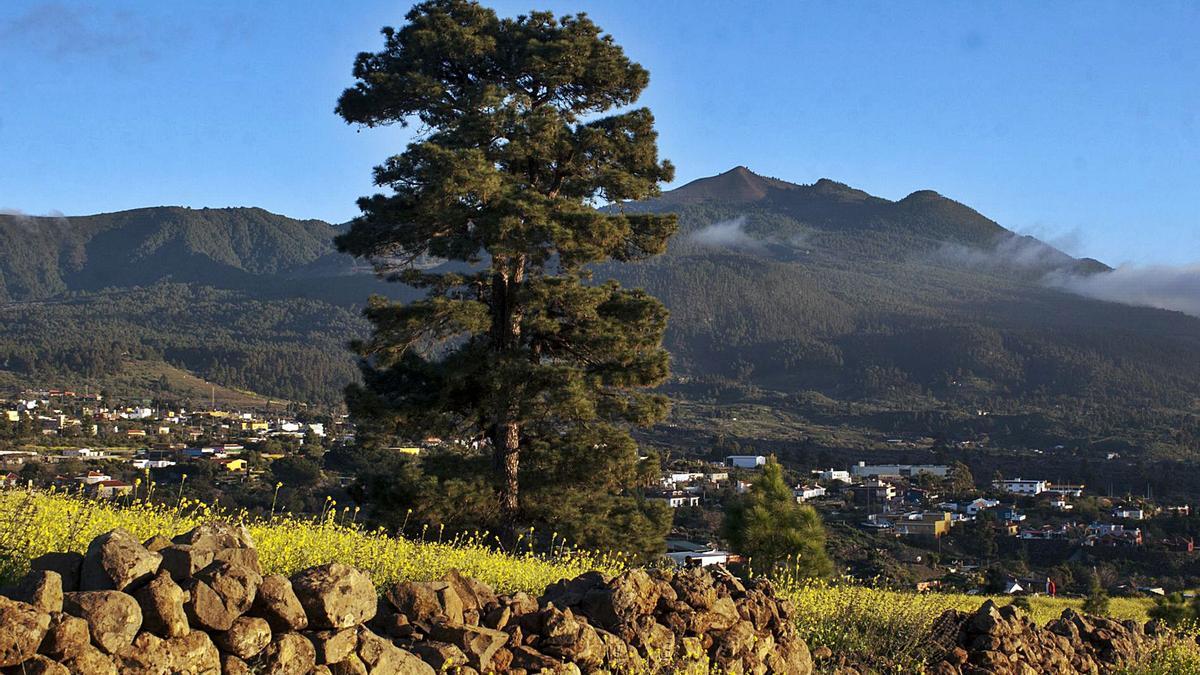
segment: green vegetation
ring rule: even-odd
[[[375,299],[365,312],[374,329],[371,338],[358,344],[365,384],[349,389],[346,400],[363,434],[437,436],[478,450],[452,469],[459,486],[486,490],[490,506],[469,520],[453,519],[455,529],[476,525],[512,534],[521,523],[554,529],[585,546],[627,549],[644,556],[660,552],[669,521],[666,511],[629,494],[649,465],[641,463],[628,427],[651,425],[666,416],[667,398],[649,391],[668,377],[668,355],[661,345],[667,314],[660,302],[641,291],[623,289],[616,282],[592,283],[591,265],[610,260],[630,262],[661,254],[676,225],[672,215],[610,213],[592,209],[593,203],[644,199],[658,194],[658,184],[673,177],[672,165],[658,159],[652,114],[646,108],[609,112],[634,103],[648,82],[648,73],[583,14],[557,17],[544,11],[502,20],[491,10],[466,0],[435,0],[416,5],[399,31],[386,27],[384,51],[360,54],[355,64],[356,85],[343,93],[336,109],[347,122],[372,126],[420,120],[427,129],[401,153],[375,169],[376,184],[389,191],[359,200],[362,213],[337,240],[340,250],[373,262],[380,275],[424,290],[424,297],[399,304]],[[461,264],[453,271],[435,272],[414,264],[431,257]]]
[[[797,503],[788,484],[784,480],[782,468],[772,455],[768,460],[761,473],[753,482],[750,491],[728,507],[724,524],[724,534],[733,549],[748,557],[750,566],[761,573],[778,574],[782,572],[801,578],[828,576],[834,568],[825,550],[825,534],[820,516],[811,505]]]

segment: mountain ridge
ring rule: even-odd
[[[1083,437],[1117,428],[1133,410],[1161,410],[1163,416],[1190,416],[1200,388],[1200,319],[1166,311],[1102,302],[1044,284],[1048,272],[1071,275],[1109,269],[1005,228],[967,206],[926,189],[892,202],[827,178],[805,185],[764,177],[737,166],[729,172],[686,184],[653,200],[609,206],[610,211],[672,211],[680,215],[680,230],[664,255],[638,264],[598,266],[595,275],[646,289],[663,300],[672,315],[666,338],[676,376],[669,388],[678,397],[711,400],[822,396],[890,411],[1023,410],[1011,429],[1037,429],[1037,438]],[[342,387],[354,377],[353,355],[343,346],[367,328],[357,312],[371,293],[413,298],[416,291],[376,280],[361,263],[335,252],[330,240],[338,226],[289,218],[253,208],[205,209],[150,207],[129,212],[48,219],[38,231],[0,215],[0,368],[23,378],[104,378],[128,357],[163,361],[211,380],[276,396],[335,404]],[[896,431],[888,411],[869,424]],[[1087,416],[1098,407],[1108,411],[1101,422]],[[17,306],[16,300],[55,300]]]

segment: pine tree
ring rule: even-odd
[[[1088,595],[1086,597],[1081,608],[1084,613],[1101,616],[1107,616],[1110,600],[1108,595],[1101,583],[1098,575],[1092,574],[1090,578]]]
[[[635,479],[638,451],[627,429],[663,419],[668,401],[646,390],[666,380],[669,356],[660,346],[668,314],[660,302],[643,292],[591,281],[590,266],[607,260],[634,261],[661,253],[676,228],[675,215],[623,213],[620,203],[652,196],[674,175],[672,165],[658,159],[653,117],[646,108],[628,109],[648,83],[648,74],[584,14],[557,17],[543,11],[507,20],[468,0],[430,0],[412,8],[402,29],[384,28],[384,50],[359,55],[353,68],[357,83],[342,94],[336,110],[347,122],[369,126],[420,123],[417,140],[375,169],[375,182],[386,192],[359,199],[361,214],[336,241],[341,251],[369,259],[381,275],[425,290],[425,298],[402,304],[373,299],[365,313],[374,326],[372,338],[358,344],[365,384],[348,390],[347,401],[356,417],[377,432],[443,436],[490,452],[499,525],[565,518],[561,496],[578,489],[589,518],[631,520],[664,530],[663,515],[622,495]],[[538,497],[544,487],[557,494]]]
[[[825,531],[819,515],[811,505],[797,503],[784,478],[782,468],[772,455],[764,466],[761,475],[753,481],[750,491],[740,499],[734,501],[727,510],[723,528],[725,535],[734,551],[750,557],[753,568],[761,572],[784,571],[806,577],[828,576],[832,571],[832,564],[825,550]]]

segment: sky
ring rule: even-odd
[[[892,200],[928,188],[972,206],[1003,225],[1111,264],[1194,266],[1200,257],[1200,4],[1089,2],[726,2],[654,0],[498,0],[489,4],[504,16],[534,9],[588,13],[652,74],[641,102],[656,114],[661,154],[677,165],[676,185],[745,164],[755,172],[804,184],[828,177]],[[353,55],[381,47],[380,26],[401,25],[409,3],[390,1],[71,1],[3,0],[0,4],[0,210],[77,215],[156,205],[257,206],[289,216],[343,222],[356,215],[355,198],[373,191],[370,168],[403,149],[408,137],[404,128],[356,129],[332,113],[336,98],[351,82]]]

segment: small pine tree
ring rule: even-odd
[[[1101,585],[1098,577],[1093,575],[1090,582],[1089,592],[1083,603],[1082,607],[1083,613],[1101,616],[1107,616],[1109,607],[1109,597],[1107,593]]]
[[[770,572],[786,571],[804,577],[823,577],[832,573],[833,566],[826,552],[825,531],[819,515],[810,505],[797,503],[784,478],[782,468],[772,456],[763,468],[762,473],[753,483],[749,493],[733,502],[727,510],[723,527],[725,536],[734,550],[751,558],[752,564],[758,570]]]

